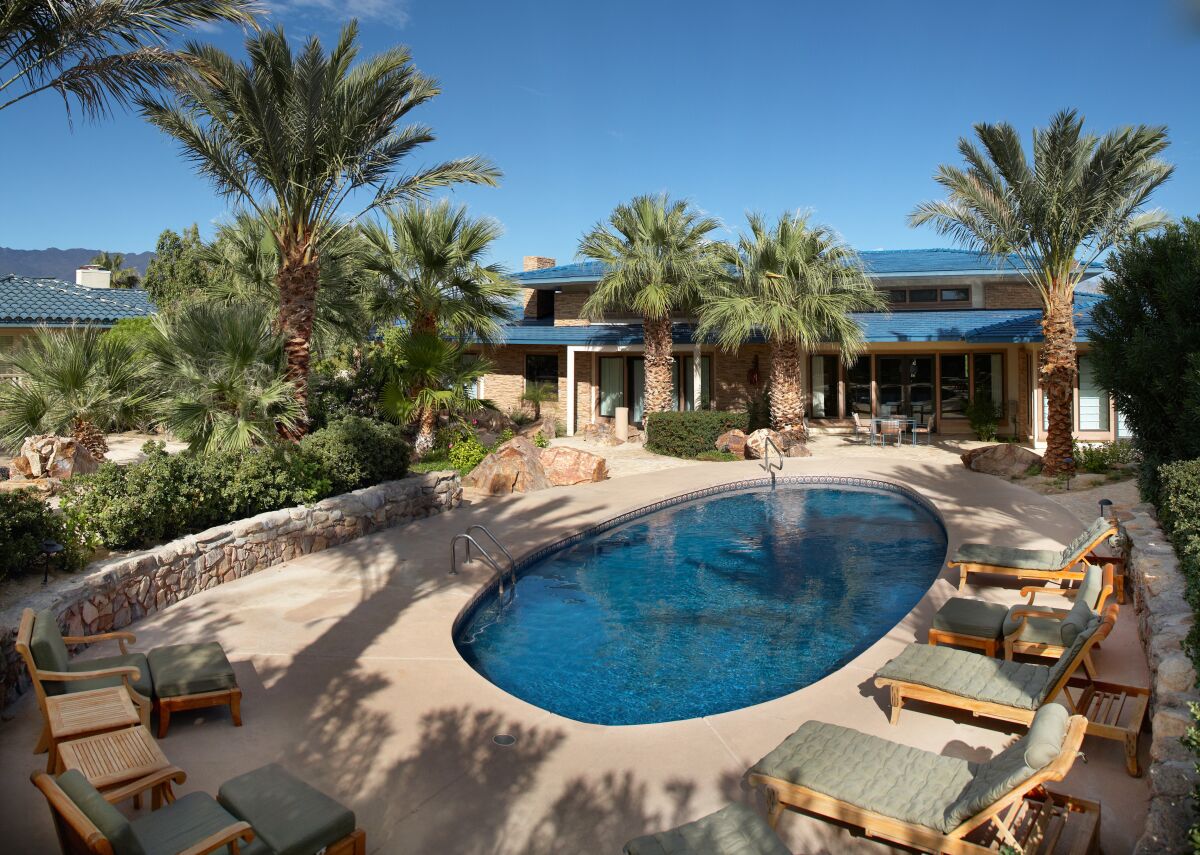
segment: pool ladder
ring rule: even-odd
[[[783,455],[780,449],[769,436],[764,437],[764,451],[761,466],[764,470],[770,474],[772,490],[776,483],[776,471],[781,471],[783,467]],[[774,449],[777,460],[772,464],[770,451]]]
[[[473,545],[480,556],[490,565],[497,575],[499,581],[498,588],[498,600],[501,608],[515,597],[515,562],[509,551],[488,528],[480,524],[474,524],[452,539],[451,554],[450,575],[458,575],[458,545],[461,541],[467,545],[464,555],[464,561],[471,561],[471,549]],[[495,548],[499,549],[508,563],[507,574],[491,553],[473,536],[474,531],[484,535]]]

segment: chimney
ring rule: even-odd
[[[528,271],[539,270],[554,267],[556,264],[556,260],[550,257],[536,256],[523,256],[523,271]]]
[[[76,285],[89,288],[100,289],[107,289],[111,287],[111,272],[96,265],[86,265],[76,270]]]

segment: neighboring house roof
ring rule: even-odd
[[[889,313],[856,313],[854,317],[861,327],[868,342],[917,342],[1018,343],[1042,341],[1041,309],[961,309],[904,311]],[[585,326],[553,326],[543,321],[524,321],[506,326],[503,344],[511,345],[639,345],[643,343],[641,324],[596,324]],[[1091,326],[1091,310],[1101,298],[1094,294],[1076,294],[1075,305],[1077,341],[1085,341]],[[673,340],[680,345],[693,344],[693,326],[677,323],[673,328]],[[760,343],[764,339],[755,335],[749,343]]]
[[[110,289],[88,288],[55,279],[38,279],[11,275],[0,278],[0,326],[65,326],[78,323],[101,326],[113,326],[119,319],[147,316],[153,313],[154,307],[146,291],[139,289]]]
[[[859,253],[870,275],[878,278],[965,275],[1012,275],[1025,267],[1018,257],[1011,255],[1006,263],[970,250],[936,248],[928,249],[863,251]],[[515,280],[529,287],[554,284],[589,282],[598,280],[607,268],[602,262],[585,261],[513,274]],[[1105,268],[1095,262],[1087,270],[1099,274]]]

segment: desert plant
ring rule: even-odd
[[[534,383],[526,386],[521,396],[521,400],[532,405],[533,409],[533,422],[541,421],[542,417],[541,410],[542,404],[551,401],[557,400],[558,394],[557,388],[553,384],[547,383]]]
[[[464,474],[468,473],[484,459],[489,452],[477,439],[473,434],[468,433],[465,437],[456,442],[449,448],[447,458],[451,466]]]
[[[214,46],[190,43],[184,51],[185,70],[174,76],[174,96],[168,99],[140,98],[145,118],[181,143],[186,154],[223,194],[250,206],[268,225],[280,259],[276,279],[279,297],[278,325],[283,334],[287,373],[303,415],[307,408],[310,347],[324,248],[343,203],[350,197],[364,200],[361,212],[340,224],[346,229],[367,212],[461,182],[495,185],[500,172],[479,157],[445,162],[398,177],[394,173],[407,156],[434,137],[430,129],[421,125],[398,126],[408,113],[440,93],[435,81],[417,72],[406,48],[395,47],[356,65],[358,25],[345,25],[333,49],[326,53],[319,39],[312,36],[296,53],[281,28],[253,34],[246,40],[247,62],[239,63]],[[306,432],[303,419],[279,427],[294,438]]]
[[[995,441],[997,436],[997,428],[1002,415],[1001,407],[986,396],[978,395],[964,408],[964,413],[972,430],[979,441],[990,442]]]
[[[582,309],[586,316],[599,319],[608,310],[632,311],[642,316],[645,354],[645,413],[668,412],[673,406],[673,360],[672,313],[694,309],[706,287],[723,274],[719,245],[708,237],[720,225],[717,219],[702,214],[684,201],[672,201],[666,194],[655,196],[640,196],[615,208],[607,222],[597,224],[580,240],[579,255],[605,264],[606,269]]]
[[[803,358],[821,344],[837,346],[843,362],[849,364],[866,346],[864,335],[851,312],[886,310],[887,299],[875,288],[856,253],[827,227],[809,225],[807,214],[785,213],[772,225],[759,214],[748,215],[749,228],[727,254],[734,273],[714,283],[700,303],[697,336],[712,337],[727,351],[734,352],[757,332],[765,337],[770,347],[770,426],[777,429],[803,422],[805,398],[801,380]]]
[[[136,269],[124,267],[125,258],[123,254],[103,251],[92,259],[90,263],[110,273],[110,286],[115,289],[130,289],[139,287],[141,279],[140,275]]]
[[[1010,124],[976,124],[975,131],[983,150],[964,137],[958,144],[966,168],[942,165],[934,178],[949,192],[946,200],[920,204],[909,217],[912,225],[932,224],[938,232],[1014,266],[1039,293],[1043,303],[1043,344],[1039,352],[1039,382],[1048,402],[1048,427],[1045,469],[1048,475],[1070,469],[1074,389],[1077,372],[1074,312],[1074,289],[1098,257],[1114,245],[1166,223],[1164,212],[1141,210],[1154,190],[1169,178],[1174,169],[1157,158],[1168,144],[1165,127],[1123,127],[1100,137],[1083,132],[1083,121],[1073,110],[1055,114],[1048,128],[1033,131],[1031,164],[1016,130]]]
[[[408,471],[410,448],[399,427],[376,420],[347,415],[304,437],[300,444],[301,451],[317,465],[317,470],[330,481],[330,489],[335,493],[342,493],[379,483],[404,477]]]

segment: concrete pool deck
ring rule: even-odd
[[[367,834],[370,853],[616,853],[630,837],[696,818],[732,800],[750,800],[739,781],[745,770],[808,719],[831,721],[939,753],[982,760],[1009,743],[1020,730],[915,703],[906,707],[896,728],[888,724],[885,693],[873,687],[872,673],[913,639],[923,641],[933,612],[954,588],[946,571],[915,609],[888,634],[844,668],[791,695],[746,709],[700,719],[654,725],[606,726],[578,723],[536,708],[499,690],[460,660],[451,637],[451,624],[489,575],[478,562],[447,576],[450,538],[476,521],[489,525],[517,556],[629,510],[681,493],[763,474],[755,462],[693,465],[587,485],[486,500],[283,564],[187,599],[134,625],[140,650],[181,641],[217,639],[226,647],[244,693],[242,728],[233,728],[224,709],[177,714],[161,749],[190,776],[179,792],[215,791],[222,781],[268,762],[277,762],[351,806]],[[940,508],[952,548],[966,538],[1040,547],[1063,543],[1078,533],[1079,523],[1067,509],[1020,486],[965,470],[953,454],[929,459],[871,456],[787,460],[784,474],[850,475],[895,481],[921,493]],[[56,851],[49,810],[27,777],[46,760],[31,753],[41,722],[31,693],[8,709],[14,718],[0,726],[0,787],[6,842],[15,851]],[[1148,782],[1126,776],[1120,744],[1088,738],[1086,756],[1057,789],[1104,804],[1102,844],[1107,852],[1129,852],[1142,829]],[[1146,685],[1149,677],[1129,605],[1095,657],[1101,676]],[[882,851],[886,848],[798,814],[787,813],[779,832],[796,852]],[[1016,587],[970,590],[975,596],[1015,603]],[[517,737],[511,747],[496,746],[491,737],[503,733]],[[86,655],[108,655],[108,646],[99,644]]]

